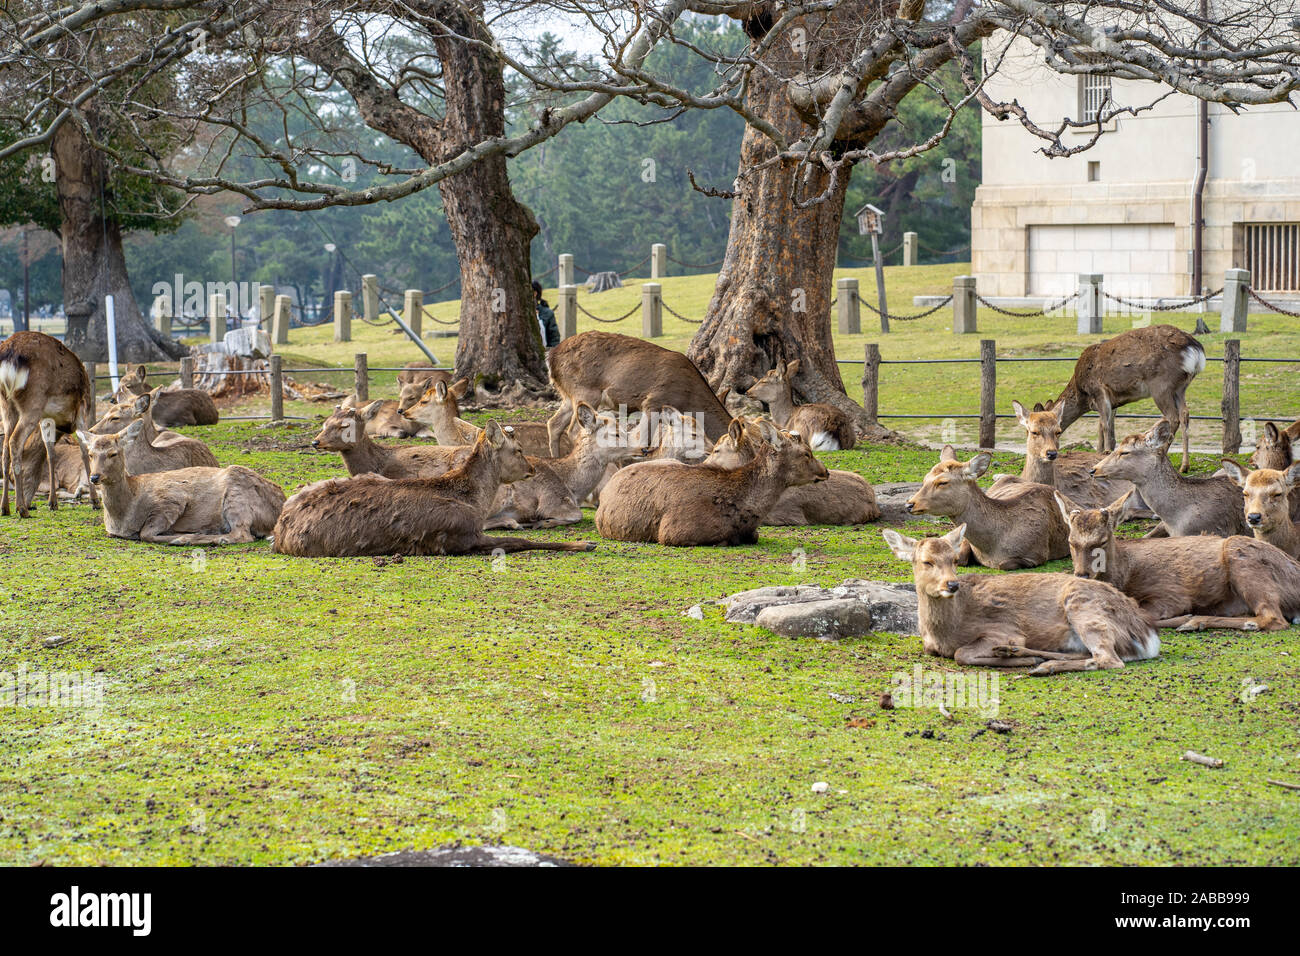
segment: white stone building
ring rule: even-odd
[[[1107,291],[1128,295],[1179,297],[1193,293],[1193,206],[1200,165],[1198,102],[1176,93],[1143,114],[1113,118],[1094,147],[1071,157],[1051,159],[1036,151],[1045,144],[1013,119],[999,121],[983,113],[982,144],[983,176],[972,210],[972,269],[984,296],[1051,296],[1076,289],[1078,273],[1103,273]],[[1204,187],[1201,292],[1221,288],[1225,268],[1247,268],[1256,291],[1300,292],[1300,113],[1287,105],[1254,107],[1235,115],[1225,107],[1209,104]],[[1039,126],[1054,129],[1062,117],[1093,118],[1107,95],[1120,106],[1150,103],[1162,90],[1156,83],[1060,75],[1051,70],[1027,41],[1016,40],[988,89],[994,100],[1018,100]],[[1068,131],[1062,139],[1068,145],[1087,143],[1092,131]],[[997,48],[991,41],[985,59]]]

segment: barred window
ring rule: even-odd
[[[1079,119],[1084,122],[1093,122],[1105,113],[1106,108],[1111,105],[1111,76],[1096,74],[1084,74],[1079,77]]]
[[[1245,242],[1246,268],[1250,273],[1251,288],[1261,291],[1300,291],[1300,223],[1247,224],[1245,226]]]

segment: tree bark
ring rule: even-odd
[[[92,148],[79,125],[70,122],[62,124],[54,134],[52,145],[61,222],[64,302],[68,317],[66,343],[82,360],[103,362],[108,358],[105,295],[113,295],[118,360],[123,363],[175,360],[187,353],[186,347],[154,330],[143,316],[130,287],[119,226],[105,215],[110,200],[103,193],[107,179],[104,156]]]

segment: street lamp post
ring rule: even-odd
[[[236,280],[236,227],[241,223],[241,217],[234,215],[226,216],[224,221],[231,231],[231,269],[233,302],[231,304],[237,319],[240,318],[239,305],[240,299],[238,287]]]

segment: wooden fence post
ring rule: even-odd
[[[184,356],[180,362],[180,375],[181,387],[187,389],[192,389],[194,386],[194,360],[192,356]]]
[[[979,435],[979,447],[992,450],[996,441],[996,351],[995,340],[981,340],[980,346],[981,356],[981,381]]]
[[[407,289],[405,293],[404,310],[403,317],[406,324],[410,327],[416,338],[422,338],[423,300],[423,291],[416,289]]]
[[[283,403],[282,360],[280,355],[272,355],[270,359],[271,418],[272,421],[279,421],[284,419]]]
[[[351,292],[347,290],[339,290],[334,293],[334,342],[351,342],[352,297]]]
[[[860,318],[859,283],[857,278],[848,277],[837,279],[836,286],[837,329],[840,334],[861,334]]]
[[[863,390],[863,407],[868,423],[872,425],[878,425],[879,366],[881,361],[879,345],[875,343],[867,343],[865,347],[865,356],[862,382]]]
[[[88,430],[98,419],[97,412],[97,393],[95,380],[96,372],[96,364],[93,362],[86,362],[85,369],[89,379],[91,388],[90,399],[91,417],[91,421],[85,425]]]
[[[1223,372],[1223,388],[1221,408],[1223,422],[1222,451],[1225,456],[1236,455],[1240,449],[1242,438],[1240,431],[1239,405],[1240,351],[1240,339],[1230,339],[1224,341]]]
[[[357,401],[361,402],[369,400],[368,383],[368,368],[367,353],[356,353],[354,361],[354,388]]]

